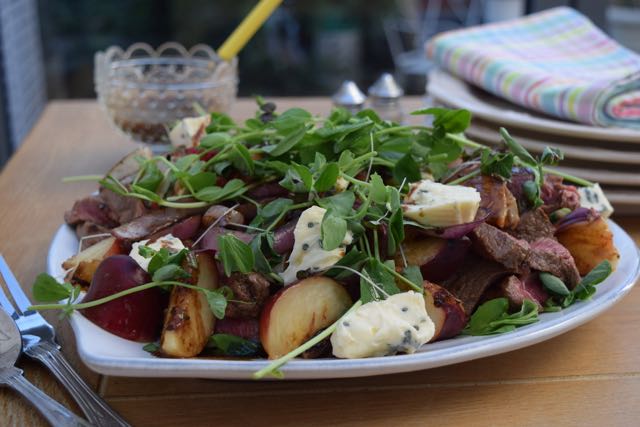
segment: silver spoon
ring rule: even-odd
[[[80,418],[32,384],[22,375],[22,371],[14,366],[20,354],[22,343],[20,333],[13,319],[0,308],[0,384],[7,385],[20,393],[36,407],[52,426],[91,426],[86,421]]]

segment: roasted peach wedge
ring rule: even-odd
[[[216,320],[203,292],[193,289],[178,286],[174,286],[171,292],[168,308],[166,312],[160,343],[160,350],[162,354],[172,357],[192,357],[201,353],[214,330]],[[219,278],[218,273],[213,255],[209,252],[201,252],[196,255],[198,268],[192,271],[193,283],[200,287],[211,290],[218,288]]]
[[[79,282],[82,284],[90,284],[94,274],[99,265],[102,261],[110,256],[124,253],[120,244],[115,237],[109,237],[94,244],[68,259],[62,265],[63,269],[72,271],[69,280],[75,283]]]
[[[284,288],[270,298],[262,310],[260,321],[260,337],[263,347],[271,360],[283,356],[299,346],[312,337],[319,331],[329,326],[351,307],[352,301],[344,287],[332,279],[322,276],[313,276]]]
[[[426,310],[429,316],[434,323],[435,327],[435,332],[430,342],[453,337],[458,335],[466,325],[467,321],[467,317],[461,302],[448,291],[444,288],[426,280],[423,283]]]

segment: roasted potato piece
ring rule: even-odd
[[[577,223],[557,233],[556,236],[559,242],[568,249],[574,259],[580,275],[584,276],[602,261],[607,260],[611,263],[613,269],[615,270],[620,256],[613,242],[613,236],[605,219],[600,217],[588,223]]]
[[[166,312],[160,343],[160,350],[162,354],[172,357],[192,357],[201,353],[214,330],[216,320],[204,294],[199,291],[175,285],[171,292],[168,308]],[[197,255],[198,268],[193,274],[196,278],[195,283],[200,287],[212,290],[218,288],[218,274],[214,258],[209,252],[202,252]]]
[[[122,254],[122,249],[115,237],[110,237],[100,241],[75,255],[63,262],[62,266],[64,270],[71,270],[71,276],[68,280],[74,283],[81,282],[81,283],[90,284],[94,274],[100,263],[109,256]]]
[[[461,302],[447,290],[440,286],[425,280],[423,283],[425,304],[426,310],[429,316],[434,323],[435,327],[435,332],[430,342],[453,337],[460,333],[467,323],[467,317]]]

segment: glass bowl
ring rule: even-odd
[[[178,43],[168,42],[155,49],[144,43],[137,43],[124,50],[119,47],[111,47],[95,55],[94,83],[99,103],[104,109],[116,127],[136,141],[149,144],[154,151],[161,151],[169,146],[169,128],[176,120],[201,115],[202,110],[209,112],[228,112],[235,99],[237,91],[237,58],[230,62],[223,61],[210,46],[199,44],[188,50]]]

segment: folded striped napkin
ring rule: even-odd
[[[438,64],[452,73],[498,96],[526,107],[559,117],[597,126],[622,126],[640,129],[640,55],[623,47],[606,35],[585,17],[572,8],[559,7],[514,20],[441,33],[427,42],[427,53]]]

